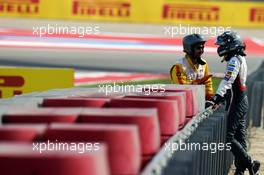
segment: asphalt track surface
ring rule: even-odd
[[[44,67],[67,67],[74,68],[79,70],[94,71],[108,71],[135,72],[160,73],[168,73],[170,67],[174,64],[176,57],[182,57],[184,54],[170,53],[161,53],[121,51],[83,51],[77,50],[39,49],[35,49],[0,48],[0,65],[9,66],[21,66]],[[204,56],[209,64],[211,72],[223,72],[225,69],[225,63],[220,63],[221,59],[215,55],[211,54],[207,56]],[[264,61],[264,57],[257,56],[259,57],[247,56],[247,61],[249,70],[249,74],[250,73],[258,68],[262,61]]]
[[[168,73],[170,68],[174,63],[177,57],[182,57],[183,53],[141,51],[124,51],[96,50],[81,50],[59,49],[22,48],[0,48],[0,65],[7,66],[22,66],[45,67],[70,67],[78,70],[95,71],[110,71],[133,72],[162,73]],[[151,25],[108,23],[86,23],[63,21],[32,20],[24,19],[20,20],[16,19],[0,18],[0,27],[9,28],[30,29],[34,26],[46,25],[47,23],[64,25],[65,24],[74,26],[75,25],[88,25],[92,26],[97,25],[102,29],[102,34],[106,31],[106,33],[121,34],[119,33],[146,35],[161,36],[164,31],[164,26],[158,25]],[[225,63],[220,63],[221,59],[215,54],[210,53],[210,54],[205,53],[204,58],[208,61],[211,72],[223,72],[225,69]],[[258,68],[258,67],[264,59],[264,55],[248,55],[247,59],[249,71],[248,72],[249,74]],[[259,38],[263,39],[264,37],[263,31],[259,30],[237,30],[243,36]]]

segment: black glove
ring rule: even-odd
[[[214,102],[212,101],[206,101],[205,106],[206,109],[209,108],[209,107],[214,105]]]
[[[213,100],[214,104],[218,104],[217,105],[224,102],[225,100],[226,99],[218,94],[214,94],[216,95],[213,97]]]
[[[206,101],[205,106],[206,109],[212,106],[212,108],[214,111],[218,109],[221,102],[222,104],[224,102],[225,98],[217,94],[213,97],[213,100],[211,101]]]

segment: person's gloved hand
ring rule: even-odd
[[[220,104],[224,102],[224,97],[220,96],[219,94],[215,94],[215,96],[213,98],[213,103],[214,103],[212,108],[213,110],[217,110],[219,108]]]
[[[205,104],[205,109],[209,108],[209,107],[214,105],[214,102],[212,101],[207,100]]]
[[[215,104],[219,104],[224,102],[224,97],[220,96],[219,94],[215,94],[214,98],[213,96],[213,101]]]
[[[213,100],[207,100],[205,104],[205,108],[208,108],[212,106],[212,109],[215,110],[219,108],[221,102],[222,103],[224,101],[224,97],[222,97],[218,94],[217,94],[211,99]]]

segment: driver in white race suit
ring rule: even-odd
[[[219,56],[224,58],[222,60],[227,62],[226,72],[224,78],[221,82],[211,104],[213,108],[217,108],[219,104],[223,101],[225,96],[229,97],[228,101],[230,102],[228,108],[228,117],[226,141],[227,143],[231,143],[231,150],[235,158],[235,162],[236,170],[235,175],[244,175],[245,170],[248,168],[250,175],[259,175],[260,162],[255,160],[253,161],[247,152],[246,137],[246,117],[248,110],[248,101],[246,87],[247,69],[247,65],[245,57],[245,45],[241,39],[239,35],[232,31],[227,31],[222,34],[218,36],[215,44],[219,46],[217,50]],[[225,95],[230,93],[232,95]]]

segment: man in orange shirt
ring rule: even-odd
[[[206,97],[207,100],[211,100],[211,99],[214,95],[212,84],[212,75],[209,74],[209,70],[207,62],[202,58],[201,57],[204,52],[204,45],[206,41],[202,35],[196,34],[190,34],[192,35],[188,35],[183,38],[183,44],[184,52],[186,53],[185,57],[181,58],[176,61],[176,64],[171,67],[170,72],[171,79],[173,83],[180,84],[201,84],[205,85],[205,89]]]

